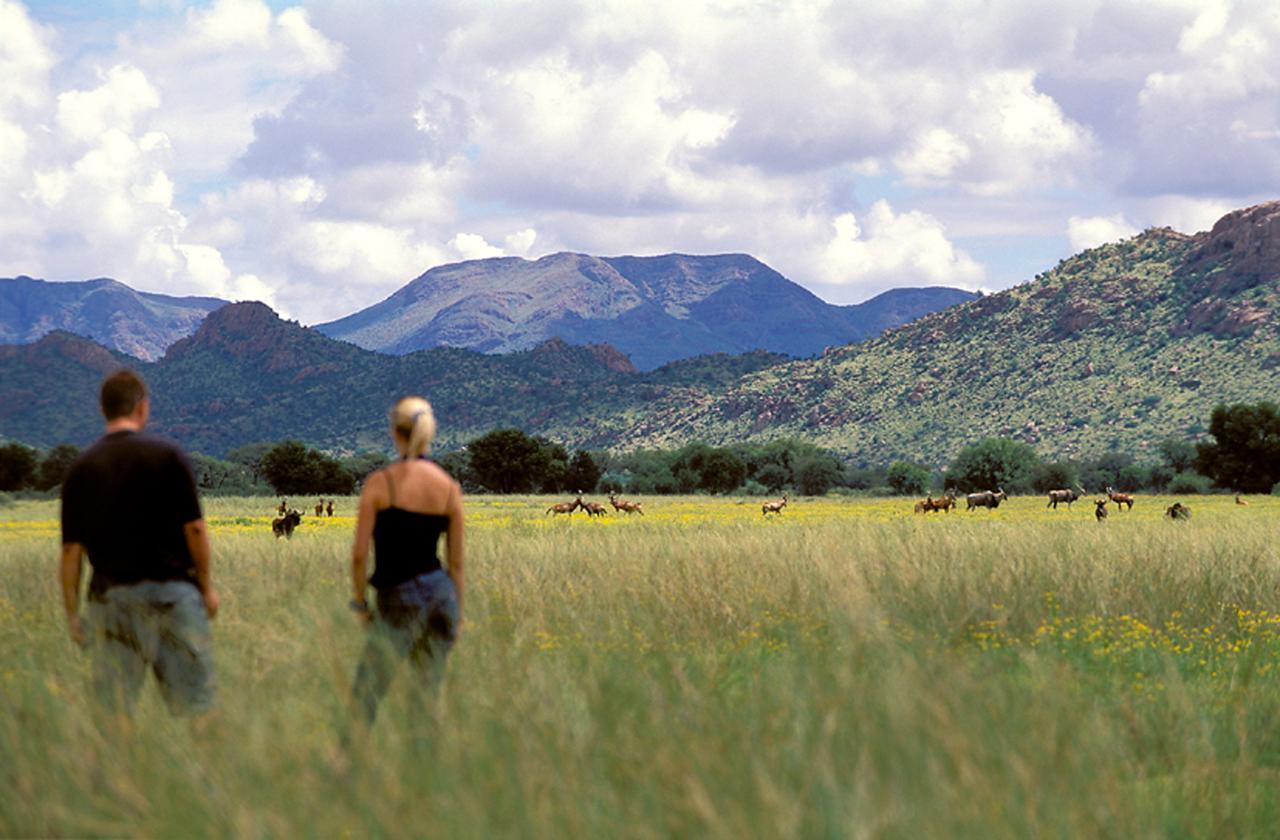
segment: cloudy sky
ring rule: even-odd
[[[1194,233],[1228,210],[1280,196],[1280,5],[1270,0],[982,0],[851,2],[696,0],[397,2],[217,0],[213,3],[0,0],[0,274],[65,279],[111,276],[145,290],[263,300],[306,324],[329,320],[373,303],[435,264],[496,255],[535,257],[564,249],[599,254],[750,252],[831,302],[854,303],[892,286],[943,284],[995,290],[1023,281],[1079,249],[1162,224]]]

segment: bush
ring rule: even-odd
[[[1041,493],[1046,493],[1051,490],[1062,489],[1076,489],[1079,484],[1079,475],[1077,467],[1073,464],[1064,462],[1038,463],[1031,471],[1031,483],[1034,490]]]
[[[1167,492],[1172,495],[1183,495],[1208,493],[1211,487],[1211,480],[1206,477],[1194,472],[1182,472],[1174,476],[1170,481],[1167,488]]]
[[[798,461],[795,467],[795,481],[797,490],[804,495],[816,496],[825,494],[836,482],[840,476],[840,465],[829,457],[821,456],[810,456]]]
[[[903,461],[897,461],[890,466],[887,473],[887,480],[895,495],[911,495],[923,493],[929,483],[930,473],[927,468],[919,464]]]
[[[0,491],[10,491],[21,490],[33,483],[39,463],[37,451],[16,441],[0,446]]]
[[[1212,411],[1210,427],[1215,442],[1201,444],[1197,447],[1196,470],[1212,478],[1217,486],[1247,493],[1260,493],[1280,481],[1280,407],[1270,401],[1256,404],[1219,405]]]
[[[742,495],[751,496],[765,496],[770,494],[770,489],[764,485],[756,481],[749,479],[744,484],[738,492]]]
[[[305,495],[324,494],[343,495],[350,494],[354,488],[354,480],[338,461],[297,441],[285,441],[273,447],[261,460],[261,470],[264,477],[277,493],[283,495]]]
[[[1031,487],[1031,474],[1040,459],[1028,444],[1002,438],[988,438],[964,448],[956,457],[948,469],[947,475],[949,483],[965,492],[1002,489],[1009,493],[1025,491]]]

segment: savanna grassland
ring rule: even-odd
[[[430,709],[409,709],[403,670],[373,732],[348,752],[339,748],[352,672],[365,634],[346,609],[351,499],[329,521],[307,518],[291,542],[270,536],[271,499],[208,500],[222,610],[215,624],[221,718],[200,736],[167,715],[153,687],[145,691],[131,732],[101,726],[86,693],[87,659],[68,639],[57,595],[55,502],[19,502],[0,509],[0,835],[266,836],[1058,836],[1273,835],[1280,809],[1280,498],[1194,498],[1188,523],[1161,518],[1169,499],[1140,496],[1134,509],[1095,523],[1092,504],[1046,512],[1043,498],[1014,498],[994,512],[912,515],[911,500],[797,499],[778,517],[763,521],[758,499],[645,499],[647,517],[547,518],[547,498],[484,497],[469,500],[467,618],[442,691]]]

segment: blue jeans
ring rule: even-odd
[[[203,713],[213,707],[216,695],[212,657],[212,639],[207,613],[199,590],[187,581],[145,581],[133,584],[112,586],[103,593],[101,600],[90,600],[87,609],[93,656],[93,682],[95,694],[112,709],[128,711],[134,705],[148,667],[153,671],[167,706],[177,714]]]
[[[389,688],[398,660],[407,657],[413,669],[417,688],[432,691],[438,686],[447,654],[455,640],[459,614],[456,590],[452,581],[442,569],[419,576],[394,587],[379,590],[377,596],[377,614],[356,673],[353,693],[368,722],[375,720],[379,703]]]

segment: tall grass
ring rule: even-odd
[[[1046,514],[1039,499],[1015,499],[997,511],[912,516],[909,501],[801,500],[775,521],[763,521],[757,505],[707,499],[650,500],[647,518],[563,521],[544,517],[548,499],[471,499],[466,622],[441,694],[426,708],[411,706],[403,670],[369,738],[341,750],[350,680],[364,637],[345,608],[350,518],[305,522],[293,541],[273,540],[263,500],[212,500],[216,576],[225,606],[215,625],[220,717],[214,730],[200,735],[166,713],[154,689],[145,691],[129,732],[101,722],[86,692],[87,660],[67,639],[56,591],[56,507],[21,501],[0,513],[0,835],[282,836],[519,835],[550,836],[1027,836],[1271,835],[1280,816],[1280,667],[1280,558],[1276,546],[1280,499],[1257,497],[1247,509],[1220,498],[1195,500],[1190,523],[1165,522],[1158,498],[1098,525],[1089,506]]]

